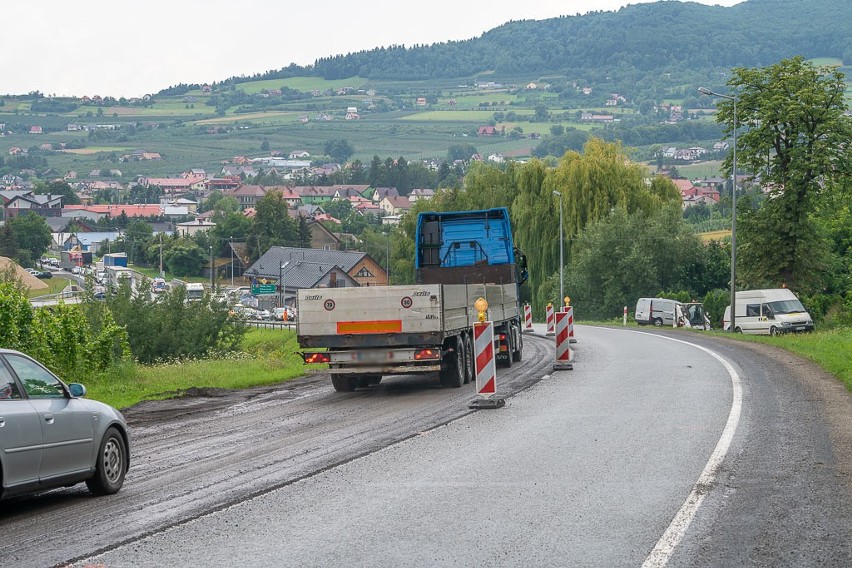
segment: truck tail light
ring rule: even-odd
[[[303,353],[304,361],[306,364],[321,363],[330,363],[330,358],[328,354],[319,352],[315,352],[313,353]]]
[[[440,359],[440,354],[438,350],[432,349],[421,349],[415,352],[414,359],[417,360],[423,360]]]
[[[496,335],[496,340],[498,347],[498,351],[503,352],[508,352],[507,337],[505,333],[500,333]]]

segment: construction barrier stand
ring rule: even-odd
[[[577,341],[574,336],[574,322],[573,307],[571,306],[567,306],[565,311],[568,315],[568,337],[570,343],[576,343]]]
[[[569,343],[569,332],[568,330],[570,311],[568,312],[560,312],[556,314],[556,360],[553,368],[555,371],[560,370],[573,370],[573,352],[570,348]]]
[[[523,332],[527,333],[534,331],[533,326],[531,305],[527,303],[523,305],[525,325]]]
[[[548,304],[546,308],[546,335],[551,336],[555,335],[554,322],[554,309],[552,305]]]
[[[494,346],[494,326],[492,321],[478,322],[473,324],[475,382],[476,390],[479,397],[469,404],[469,408],[501,408],[505,403],[504,399],[495,397],[496,391],[496,364]]]

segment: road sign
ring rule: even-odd
[[[251,285],[251,293],[254,295],[258,295],[275,294],[277,291],[277,285],[275,282],[268,279],[253,279]]]

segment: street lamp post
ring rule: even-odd
[[[736,333],[735,317],[736,295],[736,286],[735,282],[736,274],[736,202],[737,180],[737,131],[738,127],[737,116],[737,104],[738,100],[736,96],[717,93],[710,90],[704,87],[700,87],[698,91],[705,95],[719,97],[733,101],[733,127],[734,143],[732,161],[733,178],[732,183],[732,220],[731,243],[730,310],[730,327],[731,333]]]
[[[563,244],[564,240],[563,235],[563,212],[562,193],[554,190],[551,192],[559,197],[559,203],[560,207],[559,214],[560,223],[559,221],[560,235],[559,240],[560,262],[559,272],[560,276],[560,305],[562,305],[564,296],[564,286],[563,269],[564,265],[563,248]]]
[[[285,289],[284,284],[284,271],[290,262],[289,260],[279,265],[279,307],[285,307],[284,300]]]
[[[231,286],[233,289],[234,285],[234,264],[233,237],[231,236],[229,240],[230,240],[231,257]]]

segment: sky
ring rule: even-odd
[[[0,11],[0,95],[38,91],[49,96],[90,96],[137,97],[181,83],[206,83],[283,68],[290,64],[311,65],[317,58],[386,46],[425,44],[474,38],[511,20],[538,20],[599,10],[612,10],[644,0],[430,0],[426,2],[315,0],[308,2],[273,0],[145,0],[137,3],[120,0],[42,0],[38,2],[5,2]],[[704,4],[730,6],[743,0],[697,0]]]

